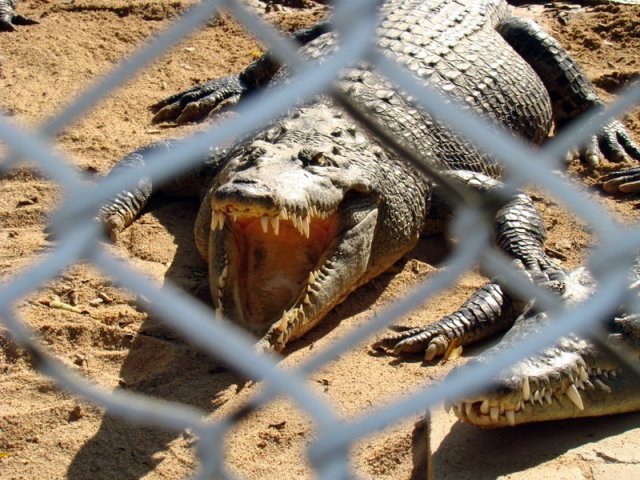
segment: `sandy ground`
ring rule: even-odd
[[[223,417],[256,393],[258,387],[240,388],[244,380],[184,342],[142,311],[131,294],[118,289],[93,267],[79,263],[20,302],[16,310],[40,335],[44,344],[75,371],[109,388],[120,388],[193,405],[213,419]],[[187,434],[133,426],[63,392],[37,373],[23,352],[14,346],[0,327],[0,479],[172,479],[185,477],[195,469],[194,440]],[[40,19],[40,25],[0,34],[0,106],[21,125],[36,127],[170,22],[191,1],[169,0],[82,0],[70,1],[30,0],[20,4],[21,12]],[[510,478],[596,479],[640,476],[640,414],[484,431],[457,422],[438,408],[433,419],[433,456],[436,478],[477,479]],[[150,125],[149,105],[164,96],[201,81],[241,69],[261,48],[228,17],[222,17],[190,36],[56,137],[56,147],[89,176],[105,174],[117,159],[134,148],[160,138],[182,136],[198,127],[160,128]],[[579,10],[546,10],[538,6],[520,9],[520,13],[535,16],[572,51],[606,98],[640,71],[640,6],[604,6]],[[444,376],[459,361],[427,366],[417,357],[403,362],[371,354],[365,342],[310,376],[310,387],[327,399],[346,420],[391,402],[394,398]],[[172,281],[207,302],[206,269],[193,248],[192,226],[196,203],[186,200],[160,203],[131,227],[114,248],[157,284]],[[229,467],[249,478],[305,478],[312,475],[303,454],[314,433],[308,419],[289,402],[278,400],[240,424],[226,440]],[[391,272],[359,290],[331,313],[321,326],[287,349],[282,368],[295,365],[366,321],[389,302],[438,269],[447,250],[443,238],[427,238]],[[62,194],[54,184],[21,169],[0,178],[0,272],[6,280],[52,250],[42,231]],[[416,416],[359,443],[352,454],[354,468],[363,478],[422,478],[418,459],[423,455]],[[591,242],[589,235],[550,199],[536,197],[549,227],[549,246],[565,258],[565,266],[577,265]],[[474,270],[463,277],[456,286],[401,322],[409,325],[429,322],[450,311],[485,280]],[[273,17],[289,31],[312,22],[322,14],[321,4],[303,0]],[[636,223],[638,199],[599,199],[625,222]],[[55,294],[68,303],[75,298],[83,314],[54,309],[44,305]],[[636,110],[625,122],[640,142],[640,116]],[[583,184],[592,185],[594,180],[579,166],[571,167]]]

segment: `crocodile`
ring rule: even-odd
[[[37,21],[16,13],[15,10],[19,0],[0,0],[0,31],[14,31],[16,25],[31,25],[38,24]]]
[[[491,387],[477,395],[464,398],[448,405],[461,420],[483,427],[492,428],[534,422],[635,411],[640,411],[640,377],[613,355],[592,339],[583,335],[569,334],[543,350],[515,364],[492,381]],[[605,334],[600,341],[611,344],[610,348],[626,347],[633,361],[640,358],[640,314],[627,312],[623,307],[601,323]],[[494,356],[553,322],[553,316],[530,307],[514,323],[497,344],[469,361],[481,366],[489,364]],[[563,303],[569,308],[585,300],[595,292],[597,285],[589,271],[582,267],[568,273],[561,281],[548,282],[547,287],[556,292]],[[631,269],[630,288],[636,296],[640,282],[640,259],[636,259]]]
[[[257,350],[280,350],[315,326],[354,290],[384,272],[415,246],[422,233],[432,233],[451,212],[441,186],[405,162],[397,148],[388,148],[336,104],[330,96],[321,95],[290,110],[259,131],[224,147],[216,146],[197,169],[159,187],[145,177],[101,208],[98,217],[113,239],[134,220],[154,192],[197,195],[202,200],[194,228],[197,249],[208,264],[210,291],[216,315],[230,320],[258,336]],[[514,17],[505,1],[417,0],[386,0],[379,6],[378,50],[413,72],[417,80],[452,96],[462,107],[530,142],[541,143],[547,138],[554,122],[558,129],[586,111],[604,105],[581,69],[560,45],[533,22]],[[364,109],[401,144],[439,168],[443,175],[483,195],[503,191],[501,165],[431,116],[363,61],[346,69],[337,77],[337,87]],[[390,335],[375,344],[398,354],[423,350],[428,360],[444,354],[454,341],[463,346],[511,327],[521,311],[520,303],[493,280],[478,290],[459,310],[431,325]],[[288,71],[267,54],[238,74],[212,80],[156,103],[154,121],[198,121],[228,102],[234,103],[288,78]],[[568,275],[544,251],[545,227],[530,197],[522,193],[513,193],[494,213],[494,243],[537,283],[560,281]],[[582,156],[592,163],[603,157],[615,161],[640,159],[640,150],[621,123],[612,121],[582,149]],[[320,60],[336,50],[339,39],[328,21],[293,35],[303,56]],[[154,152],[177,149],[181,140],[166,140],[144,146],[121,159],[109,175],[153,161]],[[623,411],[614,403],[610,411]]]

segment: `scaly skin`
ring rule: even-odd
[[[38,22],[16,13],[15,10],[19,0],[0,0],[0,31],[14,31],[16,25],[30,25],[37,24]]]
[[[203,198],[195,227],[196,246],[209,265],[210,288],[215,311],[259,336],[258,349],[279,351],[314,326],[353,290],[383,272],[414,246],[432,213],[443,213],[433,206],[443,203],[439,189],[356,125],[329,99],[321,96],[275,120],[271,126],[230,148],[213,152],[196,172],[175,180],[168,190],[194,193]],[[530,24],[513,19],[504,1],[388,0],[380,7],[379,49],[414,73],[418,80],[442,90],[479,115],[537,144],[549,134],[553,112],[563,121],[600,104],[592,85],[566,52]],[[481,193],[500,188],[501,166],[419,108],[363,62],[342,71],[337,80],[338,86],[411,149],[440,167],[447,175]],[[435,324],[381,339],[377,346],[397,352],[424,351],[430,359],[443,354],[453,341],[463,345],[485,338],[512,325],[522,305],[493,281],[469,299],[458,311]],[[544,252],[545,228],[530,198],[517,193],[496,213],[494,227],[495,242],[534,282],[561,281],[565,274]],[[271,82],[286,81],[287,72],[266,56],[238,75],[215,80],[158,103],[155,121],[200,119],[225,101],[237,101]],[[155,188],[145,179],[131,192],[123,192],[98,215],[114,237],[133,220]],[[296,36],[306,57],[320,60],[337,47],[338,37],[324,25]],[[633,157],[636,147],[632,142],[618,142],[627,132],[616,122],[606,128],[615,133],[597,138],[609,147],[597,151],[601,156],[616,150]],[[159,142],[127,155],[118,168],[128,168],[144,162],[154,149],[174,148],[171,142]],[[528,47],[519,53],[510,48],[522,42]]]

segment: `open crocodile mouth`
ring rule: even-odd
[[[610,392],[620,373],[618,369],[605,370],[598,368],[588,369],[581,365],[574,373],[553,386],[550,382],[541,382],[535,384],[526,376],[521,379],[521,390],[510,394],[481,397],[472,400],[460,401],[452,405],[454,412],[461,420],[483,427],[500,427],[539,421],[585,416],[585,410],[590,408],[594,393]]]
[[[309,301],[303,289],[313,282],[315,273],[327,257],[338,228],[338,211],[336,207],[321,210],[313,207],[300,214],[292,209],[228,204],[215,206],[212,216],[211,229],[214,234],[215,255],[209,259],[215,263],[210,268],[210,278],[213,301],[217,311],[236,322],[244,325],[259,335],[263,333],[288,310]]]

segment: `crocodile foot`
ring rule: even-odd
[[[602,131],[590,137],[586,144],[581,148],[577,152],[580,157],[590,168],[595,169],[605,160],[617,163],[629,163],[633,160],[640,160],[640,147],[634,142],[625,126],[620,121],[614,120],[603,127]],[[576,154],[573,151],[571,155]]]
[[[151,106],[151,110],[155,113],[151,123],[174,122],[179,124],[200,121],[204,119],[213,111],[217,109],[223,104],[235,104],[249,90],[245,84],[237,75],[230,75],[202,83],[192,88],[175,94],[160,101]]]
[[[15,26],[22,25],[31,25],[38,24],[39,22],[16,13],[15,8],[17,1],[11,0],[0,0],[0,31],[15,31]]]
[[[445,354],[451,345],[467,345],[489,337],[511,326],[524,305],[515,301],[510,295],[505,293],[508,289],[498,280],[488,283],[479,289],[457,310],[435,322],[424,326],[395,328],[396,332],[385,336],[373,344],[373,348],[386,351],[396,355],[425,352],[425,360],[430,361]],[[530,261],[526,266],[519,260],[513,260],[513,266],[523,272],[536,284],[556,294],[562,294],[567,281],[567,273],[558,266],[550,262],[545,258],[538,258],[537,261]]]
[[[509,326],[509,319],[512,315],[512,308],[511,303],[504,294],[502,289],[496,283],[488,283],[482,287],[460,308],[455,312],[446,316],[434,323],[421,327],[406,328],[386,336],[374,343],[373,348],[387,351],[395,355],[424,352],[427,362],[443,355],[452,344],[463,345],[477,340],[479,335],[490,333],[485,329],[490,328],[492,333]]]

